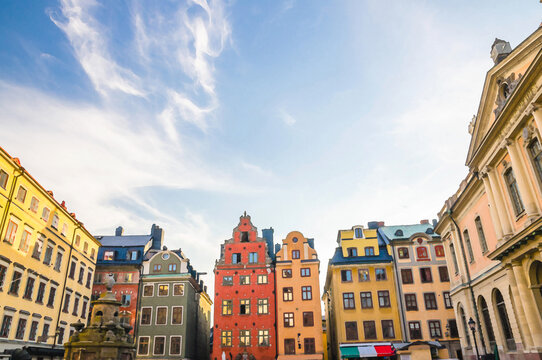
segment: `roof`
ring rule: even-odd
[[[410,225],[402,225],[388,226],[380,227],[378,231],[380,235],[384,234],[387,240],[401,240],[408,239],[415,234],[424,233],[432,237],[439,237],[439,235],[435,233],[432,224],[412,224]],[[402,230],[402,235],[397,231]]]
[[[379,246],[379,256],[364,256],[348,257],[344,257],[342,251],[342,247],[337,247],[334,256],[331,258],[330,263],[331,265],[338,264],[346,264],[369,263],[373,263],[390,262],[394,259],[388,254],[386,246]]]
[[[124,235],[120,236],[97,236],[96,239],[100,242],[102,246],[106,246],[110,247],[112,246],[121,247],[140,246],[144,246],[148,244],[152,239],[152,235]]]

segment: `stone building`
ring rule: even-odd
[[[475,359],[477,348],[481,355],[498,351],[500,359],[540,359],[542,355],[542,148],[542,28],[539,28],[514,49],[505,41],[496,39],[490,51],[495,65],[487,72],[478,111],[469,126],[471,140],[466,161],[469,173],[459,186],[459,190],[448,199],[439,214],[439,221],[435,229],[442,236],[451,276],[451,294],[465,358]],[[468,323],[471,318],[474,323],[475,334],[470,330]]]

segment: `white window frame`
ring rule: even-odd
[[[20,224],[20,220],[16,218],[13,216],[12,215],[6,225],[6,233],[3,240],[11,245],[13,245],[14,244],[17,237],[17,234],[19,230]],[[14,223],[16,227],[15,232],[13,237],[13,241],[10,241],[10,238],[8,238],[8,232],[9,226],[12,221]]]
[[[155,320],[155,324],[153,325],[160,326],[166,326],[168,325],[167,318],[168,320],[169,307],[167,306],[156,306],[155,312],[156,312]],[[165,308],[166,310],[165,323],[163,324],[159,324],[157,323],[158,317],[158,310],[161,308]]]
[[[268,275],[266,274],[258,274],[257,279],[257,284],[266,284],[270,283],[268,281]],[[266,282],[260,282],[260,277],[265,277]]]
[[[181,355],[182,353],[182,336],[176,335],[172,335],[174,336],[170,336],[169,347],[169,355]],[[179,353],[172,353],[171,350],[172,339],[174,338],[180,338],[180,340]]]
[[[184,321],[184,306],[172,306],[171,317],[170,321],[170,325],[183,325]],[[181,323],[179,324],[173,323],[173,310],[176,308],[181,308],[182,316]]]
[[[28,190],[22,185],[20,185],[17,191],[17,193],[15,197],[18,201],[24,204],[26,200],[26,196],[28,195]],[[21,201],[19,198],[19,193],[22,188],[25,192],[24,199]]]
[[[48,207],[44,207],[42,211],[41,219],[42,219],[47,222],[49,221],[50,215],[50,209]],[[46,214],[46,216],[43,215]]]
[[[36,196],[32,196],[30,205],[29,210],[30,210],[35,213],[37,213],[39,207],[39,203],[40,201]]]
[[[166,336],[160,335],[158,336],[154,336],[153,339],[153,355],[165,355],[166,349],[166,344],[167,346],[166,340]],[[164,352],[162,353],[156,353],[154,352],[155,348],[156,340],[158,338],[164,338]]]
[[[182,294],[178,295],[175,295],[175,291],[173,290],[173,296],[184,296],[185,290],[185,284],[183,283],[174,283],[173,285],[173,289],[177,285],[181,285],[182,287]]]
[[[150,336],[140,336],[138,337],[137,350],[137,354],[140,355],[148,356],[149,354],[151,344],[150,340]],[[147,353],[140,353],[139,351],[140,343],[142,338],[148,338],[148,346]]]
[[[142,321],[142,315],[140,318],[140,326],[151,326],[153,325],[152,321],[153,313],[153,307],[151,306],[143,306],[145,307],[141,307],[141,314],[143,313],[143,309],[150,308],[151,310],[150,318],[149,320],[149,324],[143,324]]]
[[[163,284],[158,284],[158,288],[157,295],[159,297],[165,297],[169,296],[169,285],[171,284],[167,284],[161,283]],[[160,286],[163,286],[161,285],[166,285],[167,287],[168,292],[167,295],[160,295]]]

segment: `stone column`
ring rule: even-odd
[[[524,345],[524,349],[527,349],[533,346],[533,342],[530,330],[528,328],[524,310],[517,284],[514,273],[513,266],[510,264],[506,264],[506,270],[508,279],[509,279],[512,295],[515,300],[515,312],[510,312],[508,313],[516,314],[517,318],[516,320],[518,327],[523,334]]]
[[[496,205],[492,190],[490,184],[487,172],[483,171],[481,174],[485,190],[487,194],[489,203],[490,213],[494,226],[495,231],[497,239],[497,242],[501,240],[503,235],[503,231],[501,221],[498,214]]]
[[[509,213],[503,198],[502,190],[494,169],[490,169],[488,173],[488,177],[489,181],[493,194],[496,205],[496,209],[500,219],[501,223],[503,236],[512,235],[512,227]]]
[[[506,141],[506,146],[511,160],[512,166],[522,201],[524,205],[527,216],[531,219],[538,217],[539,213],[538,207],[536,203],[536,199],[531,187],[530,186],[528,180],[528,175],[522,158],[517,145],[518,145],[516,141],[510,139]]]
[[[519,292],[519,297],[517,299],[522,305],[525,315],[526,323],[520,323],[522,329],[529,329],[534,341],[534,346],[538,347],[542,347],[542,325],[540,322],[540,315],[532,297],[531,291],[528,287],[524,272],[520,261],[513,261],[512,264],[513,272],[515,277],[517,288]]]

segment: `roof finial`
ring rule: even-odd
[[[245,218],[247,216],[246,211],[245,209],[244,214]]]

